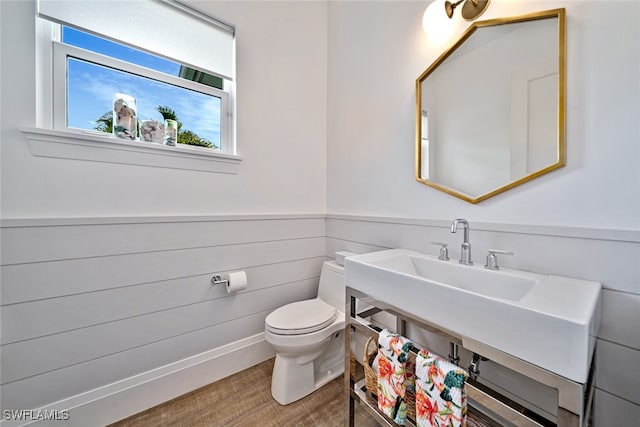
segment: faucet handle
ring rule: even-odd
[[[498,262],[496,254],[511,255],[515,255],[512,251],[508,251],[495,249],[488,249],[488,254],[486,260],[485,268],[492,270],[499,270]]]
[[[447,245],[449,244],[442,242],[438,242],[432,241],[431,244],[441,246],[438,259],[442,260],[447,261],[450,259],[449,257]]]

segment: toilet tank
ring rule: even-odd
[[[340,266],[334,261],[324,261],[321,273],[318,292],[318,297],[327,303],[333,306],[341,312],[345,312],[345,294],[344,267]]]

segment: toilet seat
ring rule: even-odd
[[[337,316],[337,310],[332,306],[319,299],[314,299],[301,301],[288,304],[277,309],[267,316],[265,320],[265,324],[268,331],[274,334],[283,335],[300,335],[315,332],[325,328],[333,323]]]

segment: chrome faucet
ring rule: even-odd
[[[458,224],[462,224],[464,232],[463,237],[463,242],[461,246],[461,254],[459,263],[466,265],[473,265],[473,262],[471,260],[471,246],[469,242],[469,225],[466,219],[455,219],[451,226],[451,233],[456,233],[457,231]]]

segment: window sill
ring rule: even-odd
[[[198,171],[217,173],[237,174],[242,160],[241,156],[220,153],[208,149],[188,146],[170,147],[158,144],[120,140],[88,131],[57,130],[38,128],[20,128],[21,132],[26,136],[31,152],[34,156],[101,162]]]

